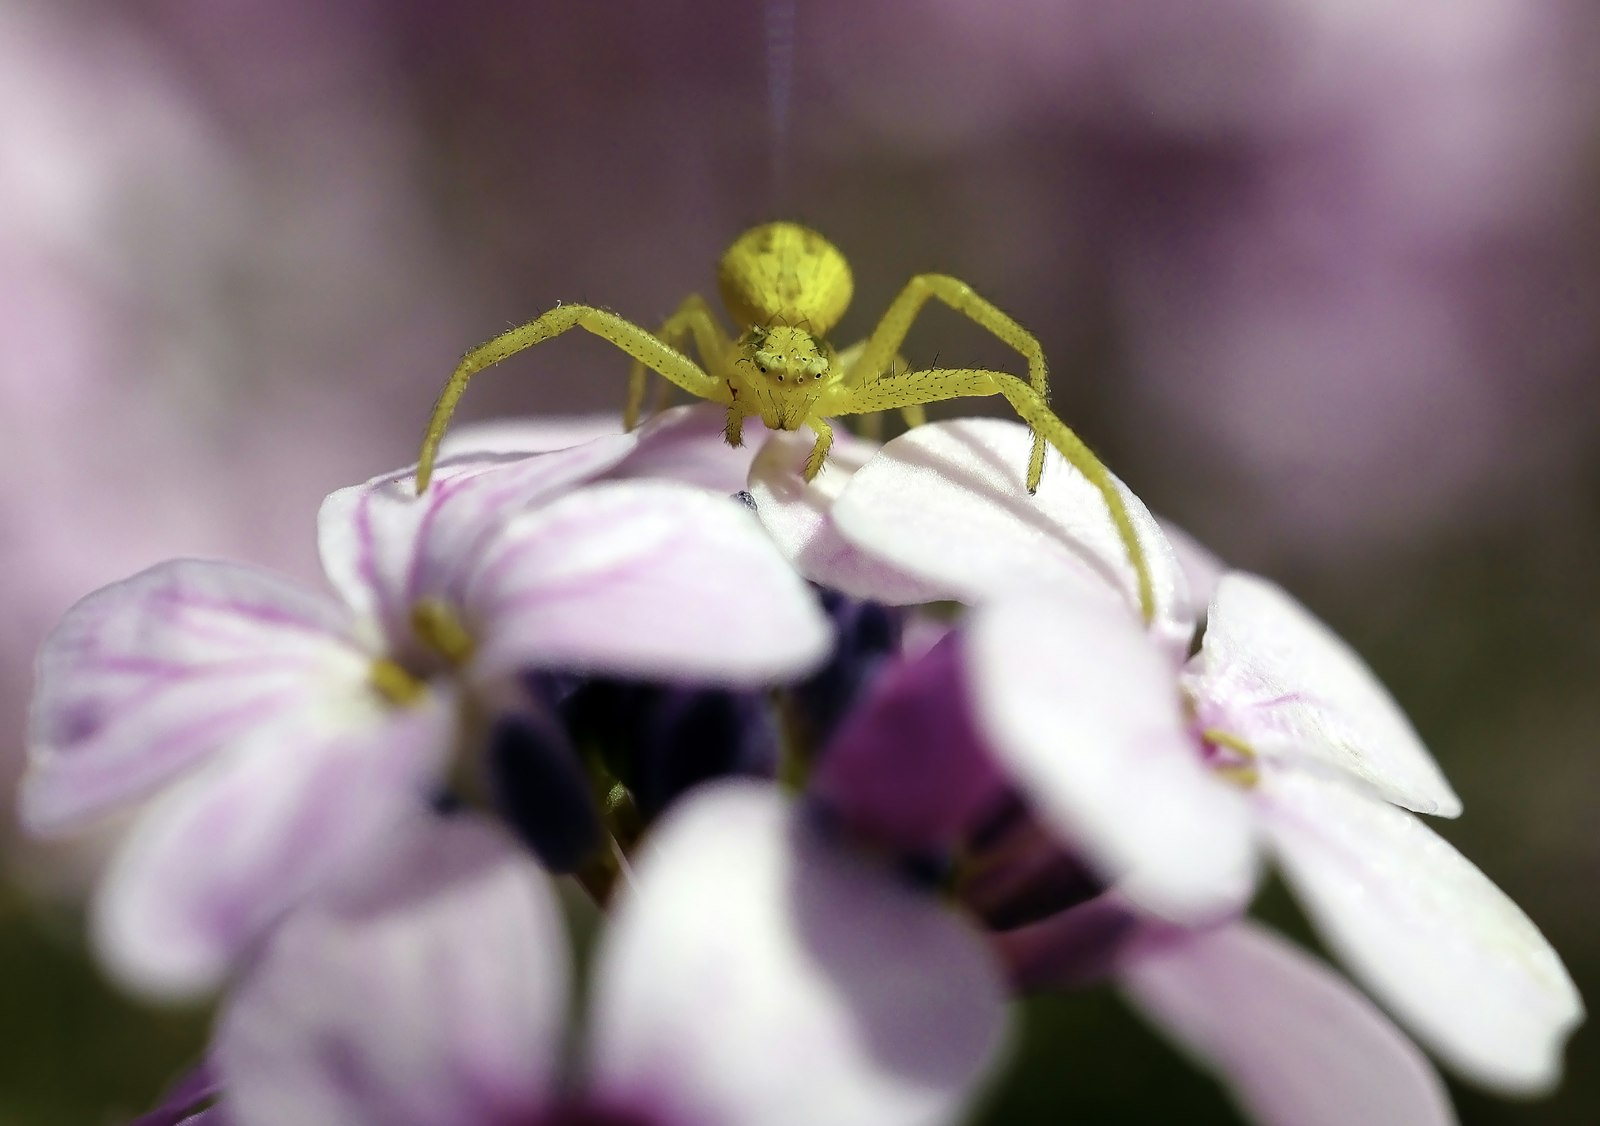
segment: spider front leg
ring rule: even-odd
[[[927,369],[854,387],[841,385],[818,404],[819,414],[846,415],[897,408],[963,397],[1003,395],[1034,432],[1036,444],[1043,437],[1101,494],[1122,546],[1136,574],[1140,612],[1147,623],[1153,620],[1155,609],[1153,583],[1143,546],[1137,535],[1126,502],[1107,469],[1074,432],[1052,413],[1041,395],[1028,384],[1008,373],[979,369]],[[1035,489],[1042,469],[1033,468],[1038,457],[1030,457],[1029,492]]]
[[[655,335],[663,342],[681,351],[686,338],[693,338],[703,366],[714,370],[732,344],[707,301],[698,294],[691,294],[662,325]],[[646,365],[638,359],[631,365],[623,422],[625,430],[631,431],[638,425],[647,391],[648,377]]]
[[[440,443],[456,406],[473,375],[515,354],[578,326],[614,344],[648,369],[656,372],[695,396],[724,404],[731,400],[726,385],[705,372],[684,354],[668,345],[647,330],[611,312],[586,305],[562,305],[521,326],[514,328],[465,353],[437,401],[422,439],[416,478],[418,495],[427,489]]]
[[[819,414],[806,420],[818,437],[806,461],[803,473],[804,480],[810,482],[819,474],[825,463],[834,438],[833,427]]]
[[[738,449],[743,445],[743,426],[745,419],[752,416],[738,403],[734,402],[729,406],[726,420],[724,434],[726,444],[731,448]]]
[[[883,414],[876,412],[862,414],[860,422],[855,429],[858,436],[879,442],[883,440],[884,427]],[[926,424],[926,410],[921,404],[901,407],[899,412],[906,429],[914,428]],[[861,341],[840,353],[837,362],[841,370],[848,372],[852,370],[866,345],[866,341]],[[903,358],[896,354],[888,371],[881,373],[880,378],[898,377],[911,369]]]
[[[1017,351],[1027,363],[1029,385],[1039,401],[1049,407],[1048,369],[1042,346],[1034,336],[964,282],[946,275],[926,274],[914,276],[900,292],[869,337],[854,367],[848,370],[845,381],[848,386],[863,386],[890,373],[892,364],[915,319],[927,302],[935,298],[980,326]],[[1046,437],[1036,429],[1029,463],[1028,488],[1035,491],[1042,473]]]

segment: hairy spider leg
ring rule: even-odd
[[[422,441],[416,478],[418,495],[427,489],[441,440],[457,403],[473,375],[515,354],[578,326],[608,341],[644,365],[695,396],[726,404],[732,399],[725,383],[711,376],[683,354],[643,328],[607,310],[576,304],[562,305],[465,353],[436,403]]]
[[[883,419],[881,413],[870,412],[861,415],[861,424],[856,430],[860,436],[876,441],[881,441],[883,437]],[[836,368],[845,374],[854,370],[867,342],[862,340],[839,352],[835,361]],[[907,428],[914,428],[926,423],[926,410],[920,403],[899,408],[899,412]],[[897,353],[892,359],[886,377],[899,376],[910,370],[910,365]]]
[[[1154,617],[1154,591],[1148,563],[1122,495],[1105,466],[1070,428],[1052,413],[1043,398],[1025,382],[1009,373],[980,369],[928,369],[854,386],[843,385],[830,390],[819,404],[822,414],[845,415],[891,409],[910,403],[927,403],[962,397],[1003,395],[1039,438],[1046,438],[1102,495],[1122,545],[1136,573],[1141,614],[1148,624]]]
[[[936,298],[1013,348],[1027,361],[1028,382],[1047,414],[1049,396],[1048,369],[1043,350],[1036,337],[961,280],[946,275],[924,274],[913,277],[896,297],[867,340],[857,364],[844,376],[846,385],[863,386],[891,371],[891,366],[914,321],[928,300]],[[1030,493],[1037,489],[1043,470],[1045,438],[1036,425],[1026,484]]]
[[[686,298],[655,334],[661,341],[681,351],[687,339],[692,338],[699,353],[702,365],[709,373],[724,364],[731,345],[730,339],[705,298],[697,293]],[[625,430],[633,430],[640,422],[647,390],[648,374],[644,363],[636,359],[631,366],[623,422]],[[648,414],[654,414],[661,407],[660,393]]]
[[[807,458],[804,469],[804,479],[809,482],[820,473],[834,440],[833,428],[820,413],[811,417],[808,422],[816,435],[817,439]]]
[[[736,401],[729,406],[725,425],[724,436],[727,445],[735,449],[740,448],[743,444],[743,424],[746,418],[753,417],[751,413],[743,408],[739,402]]]

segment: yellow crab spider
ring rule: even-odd
[[[817,437],[803,470],[808,482],[822,469],[834,436],[828,418],[900,409],[917,422],[924,404],[960,397],[1003,395],[1034,434],[1026,480],[1030,493],[1038,488],[1048,441],[1102,494],[1137,578],[1141,611],[1148,622],[1154,615],[1154,597],[1148,565],[1124,501],[1103,464],[1048,407],[1047,365],[1038,339],[961,280],[938,274],[918,274],[907,283],[865,341],[840,355],[825,339],[852,300],[853,282],[847,259],[819,233],[795,223],[776,221],[741,233],[722,257],[718,271],[719,292],[740,334],[731,339],[703,297],[691,294],[655,334],[607,310],[587,305],[564,304],[465,353],[438,399],[423,438],[416,476],[418,494],[427,488],[440,441],[472,375],[534,345],[578,326],[609,341],[634,359],[624,420],[631,430],[644,403],[648,368],[683,390],[728,408],[725,436],[730,446],[741,446],[744,420],[756,416],[770,429],[795,430],[808,425]],[[1014,348],[1027,364],[1028,380],[1002,371],[968,368],[905,369],[897,354],[916,316],[930,299],[937,299]],[[692,340],[703,367],[679,349]]]

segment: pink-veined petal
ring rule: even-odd
[[[876,557],[864,553],[841,535],[831,516],[832,507],[854,475],[877,451],[878,445],[839,431],[822,471],[810,482],[803,481],[802,470],[816,438],[808,431],[774,433],[765,442],[751,467],[749,489],[762,522],[782,551],[807,579],[851,595],[893,605],[917,604],[938,598],[940,589]]]
[[[1386,799],[1423,813],[1456,816],[1462,805],[1398,705],[1349,646],[1274,583],[1250,574],[1231,572],[1220,578],[1192,679],[1202,721],[1243,739],[1261,756],[1316,764],[1354,777]]]
[[[920,426],[892,440],[853,476],[831,511],[840,532],[863,551],[931,584],[940,596],[977,604],[1008,593],[1034,588],[1071,588],[1137,608],[1137,579],[1100,492],[1052,452],[1038,492],[1030,497],[1023,483],[1032,438],[1027,428],[1004,420],[971,418]],[[1193,631],[1194,617],[1185,580],[1170,546],[1140,499],[1117,481],[1150,567],[1158,614],[1153,629],[1182,654]]]
[[[382,622],[390,638],[408,637],[411,608],[422,595],[446,596],[505,519],[608,472],[637,447],[638,435],[617,433],[566,449],[528,455],[476,455],[438,464],[425,496],[416,497],[413,469],[392,473],[337,491],[325,499],[318,515],[319,550],[329,581],[352,608]]]
[[[731,498],[664,481],[619,481],[594,485],[510,521],[476,559],[462,586],[461,604],[480,644],[475,669],[484,676],[528,666],[751,687],[801,675],[825,659],[832,631],[812,592],[777,551],[749,510]]]
[[[1583,1016],[1582,1002],[1558,956],[1528,917],[1474,865],[1415,816],[1336,779],[1275,769],[1263,772],[1260,801],[1263,821],[1290,884],[1329,945],[1420,1040],[1465,1076],[1492,1087],[1525,1093],[1547,1090],[1559,1079],[1563,1041]]]
[[[1148,941],[1132,943],[1117,973],[1125,995],[1200,1065],[1220,1077],[1252,1121],[1265,1126],[1445,1126],[1456,1121],[1442,1082],[1423,1054],[1369,1001],[1324,964],[1265,929],[1246,921],[1206,931],[1160,933]]]
[[[648,420],[638,430],[638,445],[605,476],[609,479],[656,478],[673,480],[731,494],[745,489],[757,441],[736,449],[727,445],[724,435],[726,408],[716,404],[696,403],[671,408]],[[622,433],[620,413],[574,416],[550,416],[477,423],[451,430],[441,445],[441,457],[493,454],[528,454],[561,450]]]
[[[637,478],[674,480],[730,495],[745,489],[758,440],[735,449],[727,444],[724,432],[727,409],[717,404],[701,403],[674,407],[647,421],[639,430],[638,447],[609,475],[614,478]]]
[[[893,1126],[956,1121],[984,1074],[998,1061],[1004,1026],[1003,985],[982,938],[931,894],[900,884],[893,875],[820,836],[775,786],[726,781],[705,787],[676,807],[657,828],[601,947],[596,972],[590,1057],[595,1086],[613,1102],[660,1109],[665,1120],[708,1126]]]
[[[459,816],[400,833],[384,871],[358,888],[357,896],[308,904],[286,919],[233,992],[220,1019],[216,1051],[231,1116],[240,1126],[463,1126],[534,1121],[551,1098],[561,1050],[570,973],[566,934],[547,879],[514,846],[481,823]]]
[[[20,793],[22,822],[35,831],[50,831],[143,797],[194,764],[267,724],[356,690],[366,681],[371,659],[354,640],[350,615],[337,601],[269,571],[233,563],[181,560],[159,565],[86,597],[68,612],[42,647],[30,717],[30,771]]]
[[[187,777],[143,812],[105,874],[95,902],[94,929],[98,952],[114,974],[133,988],[152,995],[189,996],[214,988],[239,956],[286,910],[382,839],[396,821],[421,804],[449,749],[454,707],[447,695],[435,693],[399,712],[373,698],[362,717],[356,700],[336,723],[311,712],[254,732],[249,740]]]
[[[620,416],[615,412],[601,414],[544,416],[483,421],[452,428],[440,443],[439,456],[442,461],[457,461],[483,455],[542,453],[566,449],[622,432]]]
[[[1176,675],[1166,656],[1121,605],[1101,599],[1077,597],[1071,589],[1062,596],[1019,596],[980,607],[972,617],[968,654],[976,712],[1000,762],[1038,813],[1143,908],[1183,921],[1210,918],[1239,907],[1252,893],[1256,871],[1254,833],[1249,808],[1241,793],[1208,773],[1182,713]]]

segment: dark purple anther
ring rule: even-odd
[[[776,769],[777,741],[766,693],[676,687],[644,682],[596,678],[585,681],[562,701],[558,709],[574,744],[586,752],[597,753],[614,776],[628,788],[641,815],[648,821],[691,786],[724,775],[772,776]]]
[[[804,736],[810,747],[824,747],[888,661],[900,651],[905,611],[874,602],[855,599],[830,589],[819,589],[821,605],[834,622],[837,643],[829,660],[819,671],[792,691],[798,719],[804,726]]]
[[[499,813],[550,870],[559,873],[572,872],[606,842],[593,785],[566,734],[554,720],[534,711],[507,713],[495,721],[485,759],[490,799]]]

